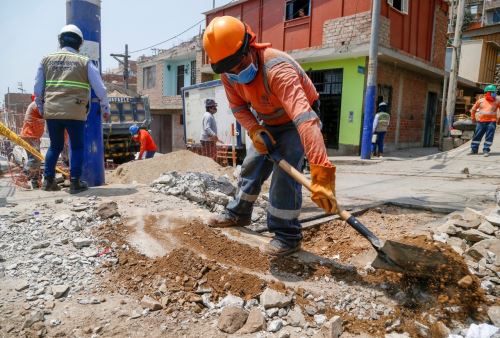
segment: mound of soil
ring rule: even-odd
[[[134,182],[148,184],[160,177],[163,172],[171,171],[188,172],[188,171],[209,173],[215,176],[221,176],[226,174],[230,180],[234,179],[233,175],[234,169],[231,167],[223,167],[210,158],[198,155],[190,151],[182,150],[166,154],[159,154],[154,157],[155,158],[129,162],[119,166],[105,178],[108,183],[130,183]]]

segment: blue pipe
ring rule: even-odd
[[[371,143],[373,128],[373,124],[375,105],[376,86],[372,85],[367,87],[365,97],[364,113],[363,130],[362,134],[361,153],[361,159],[370,159],[371,155]]]
[[[82,31],[84,38],[84,44],[80,50],[81,54],[87,55],[98,67],[101,71],[101,13],[100,0],[66,0],[66,23],[76,25]],[[103,185],[105,181],[104,160],[104,146],[102,128],[101,113],[99,100],[92,89],[90,107],[85,127],[84,156],[84,162],[82,178],[91,186],[98,186]]]

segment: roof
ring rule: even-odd
[[[230,8],[237,5],[249,1],[247,0],[234,0],[229,3],[225,5],[213,8],[213,9],[202,13],[202,14],[207,15],[218,12],[224,9]]]

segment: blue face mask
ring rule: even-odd
[[[231,81],[237,82],[243,84],[247,84],[251,82],[255,77],[257,73],[258,69],[252,62],[248,67],[243,70],[238,74],[226,73],[226,74]]]

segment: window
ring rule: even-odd
[[[196,60],[192,60],[194,61],[191,61],[191,66],[190,64],[191,72],[191,85],[196,84]]]
[[[291,0],[286,2],[286,11],[285,16],[286,20],[290,20],[302,17],[309,16],[310,14],[310,1],[308,0]]]
[[[180,65],[178,66],[177,67],[177,88],[176,95],[181,95],[181,88],[184,87],[185,65]]]
[[[387,2],[390,6],[399,11],[405,14],[408,14],[409,2],[409,0],[387,0]]]
[[[156,77],[156,65],[148,67],[143,68],[143,88],[146,89],[154,88],[155,87]]]

